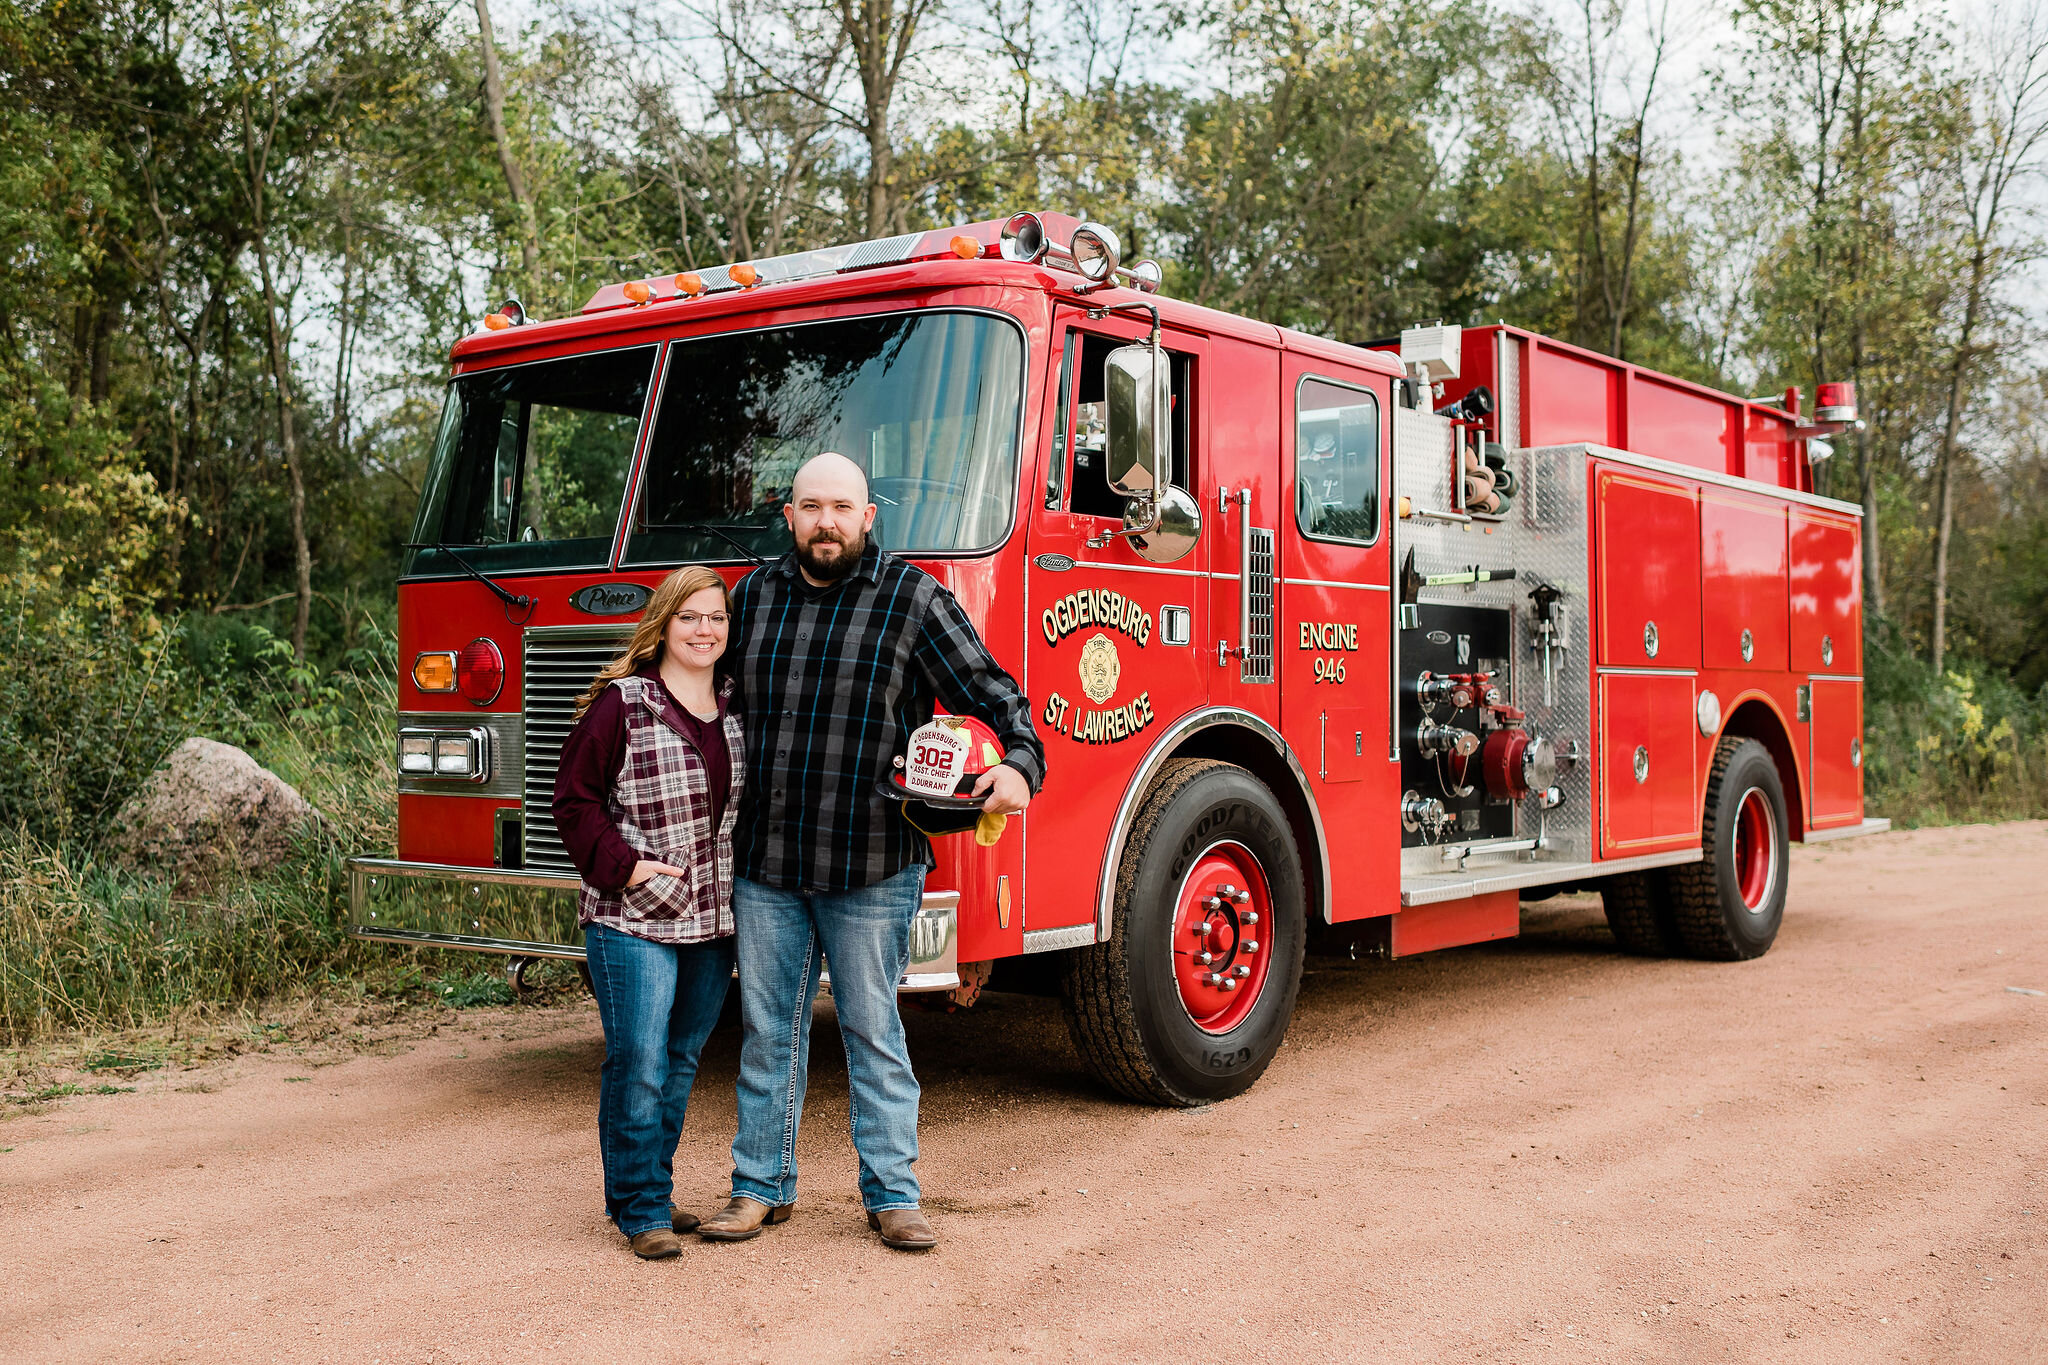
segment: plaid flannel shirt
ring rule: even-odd
[[[717,830],[712,829],[708,782],[704,762],[670,710],[673,704],[657,682],[631,675],[614,682],[626,701],[627,750],[619,774],[606,802],[620,836],[641,856],[684,869],[688,877],[657,875],[617,893],[601,892],[586,880],[579,887],[579,924],[596,924],[643,939],[670,944],[698,943],[732,934],[733,835],[738,802],[729,800]],[[732,764],[733,794],[745,792],[744,745],[739,717],[728,706],[722,727]]]
[[[836,584],[814,589],[802,578],[793,553],[748,575],[734,591],[732,645],[747,718],[746,743],[750,780],[741,801],[735,853],[738,876],[786,890],[847,891],[871,885],[932,857],[928,840],[903,818],[898,804],[877,792],[912,731],[930,720],[938,706],[988,722],[1006,748],[1003,762],[1023,773],[1034,793],[1042,785],[1045,761],[1028,700],[1014,679],[994,660],[954,596],[929,574],[870,545],[850,574]]]

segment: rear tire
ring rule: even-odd
[[[1663,902],[1677,950],[1703,960],[1733,961],[1757,958],[1770,948],[1781,925],[1786,898],[1789,857],[1789,827],[1787,807],[1778,771],[1767,750],[1755,740],[1725,736],[1719,743],[1707,786],[1702,821],[1702,860],[1662,870]]]
[[[1306,933],[1304,884],[1299,853],[1284,813],[1268,790],[1243,768],[1212,760],[1171,760],[1139,808],[1116,875],[1110,939],[1071,953],[1063,985],[1070,1034],[1091,1070],[1118,1093],[1142,1102],[1187,1108],[1227,1098],[1247,1090],[1270,1063],[1284,1037],[1300,985]],[[1237,900],[1222,893],[1226,886],[1243,893]]]
[[[1652,871],[1608,876],[1600,884],[1604,912],[1615,940],[1624,951],[1641,956],[1671,956],[1677,949],[1667,918],[1660,903],[1661,890]]]

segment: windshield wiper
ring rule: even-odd
[[[686,522],[682,523],[650,523],[641,528],[650,531],[682,531],[708,534],[723,540],[757,565],[768,563],[765,558],[719,527],[705,523]]]
[[[522,624],[530,615],[537,602],[536,598],[523,594],[513,594],[471,565],[455,552],[455,548],[444,541],[428,542],[406,542],[404,548],[437,550],[445,553],[471,577],[484,585],[504,604],[508,620],[512,619],[510,613],[514,610],[522,610],[528,614],[522,617],[514,624]],[[467,548],[483,548],[478,542]]]

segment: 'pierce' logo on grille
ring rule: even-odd
[[[569,601],[574,608],[588,614],[608,616],[630,614],[642,610],[651,596],[651,590],[639,584],[625,583],[607,583],[587,586],[571,594]]]

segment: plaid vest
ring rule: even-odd
[[[658,875],[612,896],[584,883],[579,890],[579,920],[659,943],[697,943],[732,934],[733,831],[744,781],[744,747],[740,720],[727,708],[722,726],[732,768],[732,790],[718,828],[712,829],[707,773],[696,747],[682,734],[665,691],[651,680],[631,676],[613,681],[625,700],[626,753],[605,805],[619,834],[641,857],[684,869],[687,876]],[[719,695],[729,702],[734,685],[727,679]]]

